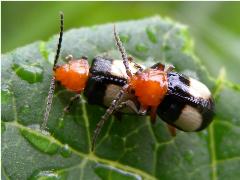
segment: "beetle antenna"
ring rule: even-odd
[[[44,119],[42,124],[41,126],[41,130],[44,130],[47,124],[48,119],[51,108],[52,102],[53,97],[55,88],[55,78],[56,77],[52,76],[50,84],[50,86],[47,99],[47,103],[44,115]],[[56,68],[56,64],[57,64],[60,53],[62,40],[63,34],[64,20],[64,16],[63,12],[60,12],[60,30],[58,43],[57,48],[56,54],[53,65],[53,72]]]
[[[114,36],[116,43],[117,46],[119,51],[120,51],[121,55],[122,55],[123,63],[125,67],[127,75],[130,77],[132,77],[132,74],[130,70],[129,65],[127,54],[125,49],[122,43],[116,30],[115,24],[113,29],[114,31]]]
[[[128,86],[129,85],[126,85],[122,87],[122,88],[119,92],[116,97],[112,102],[108,109],[107,109],[105,113],[101,118],[101,120],[97,123],[96,128],[94,131],[92,142],[91,150],[94,151],[95,146],[98,135],[99,135],[104,124],[110,117],[114,112],[114,111],[119,105],[119,104],[121,101],[123,97],[125,91],[127,90]]]
[[[53,69],[54,71],[54,67],[55,68],[59,57],[61,46],[63,34],[64,20],[64,16],[63,12],[60,12],[60,28],[59,39],[57,48],[56,55],[54,60]]]
[[[101,120],[97,123],[96,128],[94,131],[92,142],[91,150],[94,151],[95,146],[98,135],[99,135],[104,124],[110,117],[114,112],[114,111],[119,105],[123,97],[125,91],[127,90],[128,86],[129,85],[125,85],[119,92],[116,97],[112,102],[108,109],[107,109],[105,113],[101,118]],[[116,42],[117,47],[121,54],[122,55],[123,63],[125,67],[128,77],[132,77],[132,74],[129,67],[129,59],[128,59],[126,51],[121,41],[114,25],[113,32],[114,30],[114,38]]]

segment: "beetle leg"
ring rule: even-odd
[[[165,67],[165,65],[161,63],[157,63],[152,66],[151,67],[151,68],[156,69],[158,69],[164,71]]]
[[[140,105],[140,108],[138,114],[141,115],[146,115],[148,108],[145,106]]]
[[[150,115],[151,123],[154,124],[155,124],[156,120],[156,115],[157,107],[152,107],[151,110]]]
[[[133,63],[134,65],[138,70],[138,71],[142,72],[144,70],[140,65],[133,61],[133,57],[131,56],[129,56],[127,57],[129,62]]]
[[[138,114],[138,110],[134,103],[132,101],[128,100],[124,102],[122,102],[118,105],[114,111],[114,114],[117,120],[121,121],[122,119],[122,113],[120,112],[119,111],[124,108],[127,107],[128,107],[137,114]]]
[[[171,135],[171,136],[175,137],[176,135],[176,128],[173,126],[169,124],[167,124],[168,130]]]
[[[122,102],[118,105],[114,111],[118,111],[123,108],[126,107],[128,107],[137,114],[139,114],[139,111],[133,101],[129,100],[128,100],[124,102]]]
[[[164,71],[167,73],[171,72],[175,67],[172,65],[168,65],[165,69]]]
[[[82,56],[81,59],[88,60],[88,57],[86,56]]]
[[[132,111],[139,115],[145,115],[141,113],[140,113],[134,102],[130,100],[126,100],[128,101],[123,102],[118,105],[118,107],[116,107],[115,111],[115,115],[117,119],[117,120],[121,120],[122,116],[122,113],[120,112],[116,112],[126,107],[130,108]]]
[[[75,96],[71,97],[69,104],[64,108],[64,112],[67,113],[68,113],[71,107],[76,100],[80,99],[80,94],[76,94]]]

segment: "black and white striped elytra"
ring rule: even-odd
[[[212,121],[214,113],[214,105],[212,97],[210,92],[206,86],[202,83],[196,80],[175,72],[169,72],[168,75],[168,93],[163,100],[159,106],[157,113],[161,119],[170,124],[181,130],[186,131],[198,131],[203,129],[207,127],[210,122]]]
[[[85,88],[84,94],[88,100],[88,103],[92,104],[96,104],[101,106],[108,107],[114,99],[121,88],[123,86],[127,83],[126,79],[127,77],[126,73],[125,68],[121,60],[114,60],[109,58],[105,58],[98,56],[93,59],[92,64],[90,70],[89,69],[90,75],[88,81]],[[134,95],[130,94],[124,94],[122,101],[130,100],[134,103],[136,107],[139,107],[139,104]],[[134,63],[130,63],[130,68],[134,73],[137,72],[137,68],[134,67]],[[129,113],[133,112],[130,108],[124,108],[120,111],[122,112]]]
[[[176,72],[168,72],[168,91],[166,96],[158,107],[157,114],[162,120],[179,129],[185,131],[198,131],[206,128],[213,118],[214,112],[214,104],[209,89],[202,83],[194,79],[185,76]],[[127,83],[126,79],[127,77],[125,69],[122,60],[115,60],[97,56],[93,61],[90,70],[90,75],[84,93],[90,104],[96,104],[107,107],[112,102],[123,85]],[[134,95],[126,93],[124,96],[123,100],[131,100],[138,109],[139,107],[139,103]],[[130,63],[130,70],[134,73],[138,70],[134,65],[134,63]],[[130,108],[125,108],[122,112],[133,112]]]

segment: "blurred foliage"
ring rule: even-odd
[[[190,31],[195,41],[196,53],[208,67],[210,72],[216,77],[223,65],[227,72],[232,71],[231,75],[227,75],[228,79],[234,82],[240,83],[240,79],[237,75],[240,64],[240,13],[240,2],[2,2],[2,52],[6,52],[23,45],[38,40],[47,40],[53,34],[58,33],[58,13],[61,9],[65,14],[65,30],[77,27],[93,25],[124,20],[141,18],[158,14],[169,17],[179,22],[186,24],[190,27]]]

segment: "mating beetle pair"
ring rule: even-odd
[[[62,65],[57,65],[57,61],[59,56],[63,32],[63,14],[61,14],[61,28],[58,46],[53,68],[54,73],[51,82],[47,105],[42,128],[45,128],[50,110],[55,86],[55,81],[59,81],[63,86],[69,90],[77,93],[76,99],[82,91],[90,104],[97,104],[103,106],[108,107],[105,114],[101,118],[94,133],[92,144],[93,151],[98,136],[104,123],[108,120],[111,115],[117,111],[126,112],[130,112],[142,115],[146,115],[150,114],[151,120],[154,123],[157,115],[166,122],[172,134],[175,134],[175,128],[185,131],[198,131],[206,128],[213,118],[214,112],[214,104],[209,89],[203,83],[173,71],[174,67],[170,66],[166,67],[162,64],[158,63],[149,68],[146,68],[134,62],[132,58],[128,57],[114,26],[114,36],[118,49],[122,56],[122,60],[116,60],[109,58],[97,56],[93,61],[90,68],[86,57],[77,60],[70,56],[67,57],[69,63]]]

